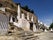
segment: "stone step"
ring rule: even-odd
[[[21,38],[25,40],[32,39],[30,40],[34,39],[37,39],[39,37],[35,36],[25,36],[27,37],[23,37]]]
[[[20,33],[16,35],[19,35],[21,37],[32,36],[35,34],[29,33],[30,34],[23,32],[25,33]]]

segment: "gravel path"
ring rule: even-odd
[[[53,40],[53,33],[49,32],[44,32],[43,34],[42,32],[40,36],[39,34],[39,39],[36,40]]]

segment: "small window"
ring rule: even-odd
[[[2,7],[2,4],[0,2],[0,7]]]
[[[11,27],[11,30],[14,30],[14,27]]]
[[[4,10],[7,12],[7,9]]]
[[[33,30],[33,23],[30,23],[30,30]]]
[[[13,32],[9,31],[8,34]]]
[[[17,21],[18,23],[18,20]]]
[[[12,20],[13,18],[13,22],[15,22],[15,18],[13,16]]]
[[[25,18],[26,19],[27,19],[26,15]]]

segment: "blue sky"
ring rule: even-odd
[[[21,3],[22,6],[27,5],[28,5],[29,8],[34,10],[35,14],[37,15],[39,20],[48,25],[50,25],[50,24],[53,20],[53,0],[14,0],[14,2]]]

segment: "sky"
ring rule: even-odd
[[[21,3],[21,7],[22,6],[28,5],[28,7],[33,10],[34,10],[35,15],[38,17],[38,21],[39,20],[45,24],[49,26],[53,21],[53,0],[12,0],[16,3]]]

